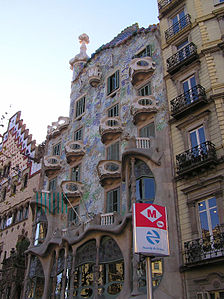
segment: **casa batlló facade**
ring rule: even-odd
[[[154,25],[140,29],[136,23],[123,31],[110,42],[102,46],[89,58],[86,53],[86,46],[89,42],[89,38],[85,33],[79,37],[81,45],[80,53],[70,60],[70,65],[73,72],[69,117],[61,117],[48,128],[47,138],[43,163],[41,184],[31,203],[34,222],[34,227],[31,244],[28,250],[28,261],[24,287],[23,298],[146,298],[146,278],[144,257],[133,253],[132,206],[133,202],[145,202],[166,206],[168,216],[170,257],[158,258],[152,260],[153,284],[154,299],[183,298],[182,282],[179,270],[180,262],[175,199],[172,178],[168,117],[165,87],[163,81],[163,70],[160,45],[160,34],[158,26]]]

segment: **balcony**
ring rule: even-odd
[[[170,102],[171,104],[171,114],[175,119],[179,119],[187,114],[208,103],[208,101],[206,97],[205,89],[200,85],[196,85],[196,86],[182,94],[177,97]]]
[[[120,180],[121,176],[121,163],[120,161],[110,160],[102,160],[98,163],[97,167],[98,175],[102,186],[108,185],[117,180]]]
[[[189,14],[187,14],[177,22],[165,31],[165,37],[167,42],[171,42],[173,38],[181,35],[187,30],[191,27],[191,18]]]
[[[107,117],[102,119],[100,125],[99,130],[101,137],[102,144],[103,143],[108,143],[106,142],[113,140],[111,139],[115,139],[120,136],[123,130],[123,127],[120,120],[118,118],[114,117]]]
[[[209,141],[207,141],[203,143],[186,151],[176,156],[177,168],[177,174],[182,177],[183,176],[188,176],[199,172],[214,167],[217,163],[217,159],[215,146]]]
[[[192,62],[198,58],[197,49],[196,45],[193,43],[191,43],[167,59],[167,72],[171,75],[172,75],[179,71],[183,66],[187,66],[188,65]]]
[[[61,183],[61,187],[64,194],[69,198],[78,198],[82,196],[83,190],[83,184],[79,182],[75,181],[64,181]]]
[[[156,97],[149,95],[151,96],[140,96],[136,98],[135,99],[131,107],[131,113],[133,116],[133,122],[136,126],[140,121],[142,121],[146,120],[149,115],[157,112],[158,110],[158,103],[155,98]]]
[[[44,162],[45,172],[47,176],[49,176],[53,174],[61,169],[60,160],[60,156],[45,156],[44,158]]]
[[[141,83],[143,81],[147,79],[151,76],[154,71],[156,67],[156,65],[153,61],[151,57],[143,57],[141,58],[135,58],[131,60],[129,71],[131,79],[131,81],[133,85],[137,85]]]
[[[65,146],[65,151],[66,155],[67,163],[69,163],[80,160],[85,154],[85,148],[83,143],[80,139],[80,141],[69,141]]]
[[[113,225],[114,224],[115,212],[111,212],[113,213],[105,213],[100,215],[101,219],[101,224],[102,226],[107,225],[105,226],[109,225]]]
[[[159,17],[160,19],[172,9],[176,6],[182,2],[182,0],[162,0],[158,3],[158,7],[160,15]]]
[[[207,263],[210,263],[214,261],[214,259],[222,259],[224,255],[224,233],[222,232],[215,232],[217,233],[213,236],[209,236],[202,238],[195,239],[184,243],[184,251],[185,265],[188,266],[194,266]]]
[[[97,86],[100,82],[102,73],[99,68],[99,66],[93,66],[88,70],[88,74],[89,84],[93,87],[97,87]]]
[[[49,138],[53,138],[60,134],[62,130],[63,130],[68,127],[70,119],[68,118],[70,117],[63,117],[61,116],[59,117],[57,122],[52,122],[52,125],[50,126],[48,126],[47,131],[47,135]]]

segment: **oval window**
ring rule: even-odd
[[[76,184],[71,183],[66,185],[66,189],[69,191],[73,191],[74,192],[78,190],[77,186],[76,185]]]
[[[148,62],[144,60],[141,60],[137,62],[137,65],[140,66],[147,66],[150,64]]]
[[[107,165],[106,163],[105,169],[112,172],[118,171],[119,167],[117,164],[112,163],[108,163]]]
[[[74,150],[80,149],[81,146],[78,144],[74,143],[70,145],[70,148]]]

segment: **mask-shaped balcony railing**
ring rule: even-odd
[[[70,117],[63,117],[61,116],[59,117],[57,122],[52,122],[52,126],[48,126],[47,133],[48,137],[54,137],[58,135],[62,130],[68,127],[70,119],[68,118]]]
[[[93,66],[89,68],[88,73],[89,83],[92,87],[96,87],[100,82],[102,73],[100,70],[99,66]]]
[[[136,97],[132,104],[131,109],[131,113],[133,116],[133,122],[134,124],[138,124],[139,121],[144,121],[149,115],[150,114],[156,113],[158,110],[158,103],[155,98],[154,96],[150,95],[148,96],[140,96]]]
[[[101,225],[110,225],[114,224],[114,212],[110,213],[105,213],[100,215],[101,217]]]
[[[170,102],[171,106],[171,114],[174,118],[178,119],[199,107],[203,105],[208,103],[206,96],[205,90],[201,85],[197,85],[192,88],[177,97]]]
[[[60,160],[60,156],[45,156],[44,158],[44,162],[45,172],[47,176],[48,176],[53,173],[59,171],[61,168]]]
[[[106,117],[102,119],[100,125],[99,130],[101,137],[102,142],[104,143],[109,140],[113,140],[111,139],[116,138],[122,133],[123,130],[123,127],[121,122],[119,118],[115,117]]]
[[[193,43],[191,43],[189,44],[167,59],[167,72],[172,75],[173,74],[177,72],[183,65],[187,65],[191,63],[193,61],[198,58],[197,49],[196,45]]]
[[[187,175],[191,174],[196,171],[207,169],[210,166],[217,164],[217,159],[215,146],[209,141],[207,141],[203,143],[190,149],[176,156],[177,168],[177,174],[181,176],[183,175]]]
[[[83,192],[82,189],[83,188],[83,184],[80,182],[78,182],[70,180],[71,181],[64,181],[61,183],[61,187],[64,194],[69,198],[74,198],[81,197]]]
[[[102,160],[98,163],[97,168],[98,174],[100,181],[100,182],[103,187],[106,183],[110,183],[114,180],[122,178],[121,177],[121,163],[120,161],[110,160]]]
[[[183,17],[177,22],[165,31],[165,35],[166,41],[169,41],[171,38],[179,33],[183,32],[184,28],[185,29],[191,25],[191,18],[189,14],[188,14]]]
[[[216,234],[212,236],[207,236],[203,238],[199,238],[194,240],[189,241],[184,243],[184,249],[185,265],[195,264],[199,264],[208,263],[208,260],[214,259],[219,257],[224,256],[224,233],[222,232],[216,232]]]
[[[76,160],[78,160],[82,158],[85,154],[85,147],[82,141],[80,140],[78,141],[68,141],[70,142],[66,143],[65,150],[67,162],[70,163]]]
[[[151,57],[142,57],[140,58],[133,58],[131,61],[129,71],[131,79],[132,84],[135,85],[142,82],[143,81],[147,78],[148,78],[151,73],[152,75],[155,70],[156,66],[156,65],[154,61],[153,61]]]

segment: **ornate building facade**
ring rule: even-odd
[[[224,116],[223,112],[224,98],[224,80],[223,71],[224,67],[223,50],[224,26],[224,0],[213,0],[209,1],[197,0],[162,0],[158,2],[164,70],[164,80],[166,85],[170,116],[171,133],[175,171],[175,177],[174,182],[177,192],[181,237],[182,265],[181,269],[185,282],[186,298],[193,299],[203,299],[224,298],[224,266],[223,262],[224,242],[224,234],[223,230],[224,220],[223,184],[224,154],[223,148],[224,134]]]
[[[160,34],[158,26],[153,25],[143,29],[134,24],[123,31],[110,42],[100,48],[89,58],[86,53],[86,45],[90,41],[86,33],[79,37],[81,45],[80,52],[70,62],[73,75],[71,90],[70,113],[69,117],[59,117],[58,121],[49,126],[48,130],[44,160],[42,185],[31,202],[34,222],[33,238],[30,246],[23,298],[146,298],[146,278],[144,257],[133,254],[132,225],[132,202],[149,202],[166,206],[168,214],[170,249],[170,256],[165,258],[157,258],[152,261],[154,299],[183,298],[182,281],[179,270],[180,262],[175,197],[172,180],[172,175],[167,103],[163,75],[160,44]]]
[[[28,247],[32,236],[32,220],[30,208],[30,200],[33,195],[33,188],[37,188],[39,183],[40,171],[40,163],[33,162],[36,152],[35,140],[32,140],[32,136],[20,117],[22,113],[18,112],[9,119],[8,127],[7,131],[3,134],[3,139],[0,145],[0,235],[0,299],[21,298],[22,294],[24,275],[26,267],[25,262],[25,251]]]

